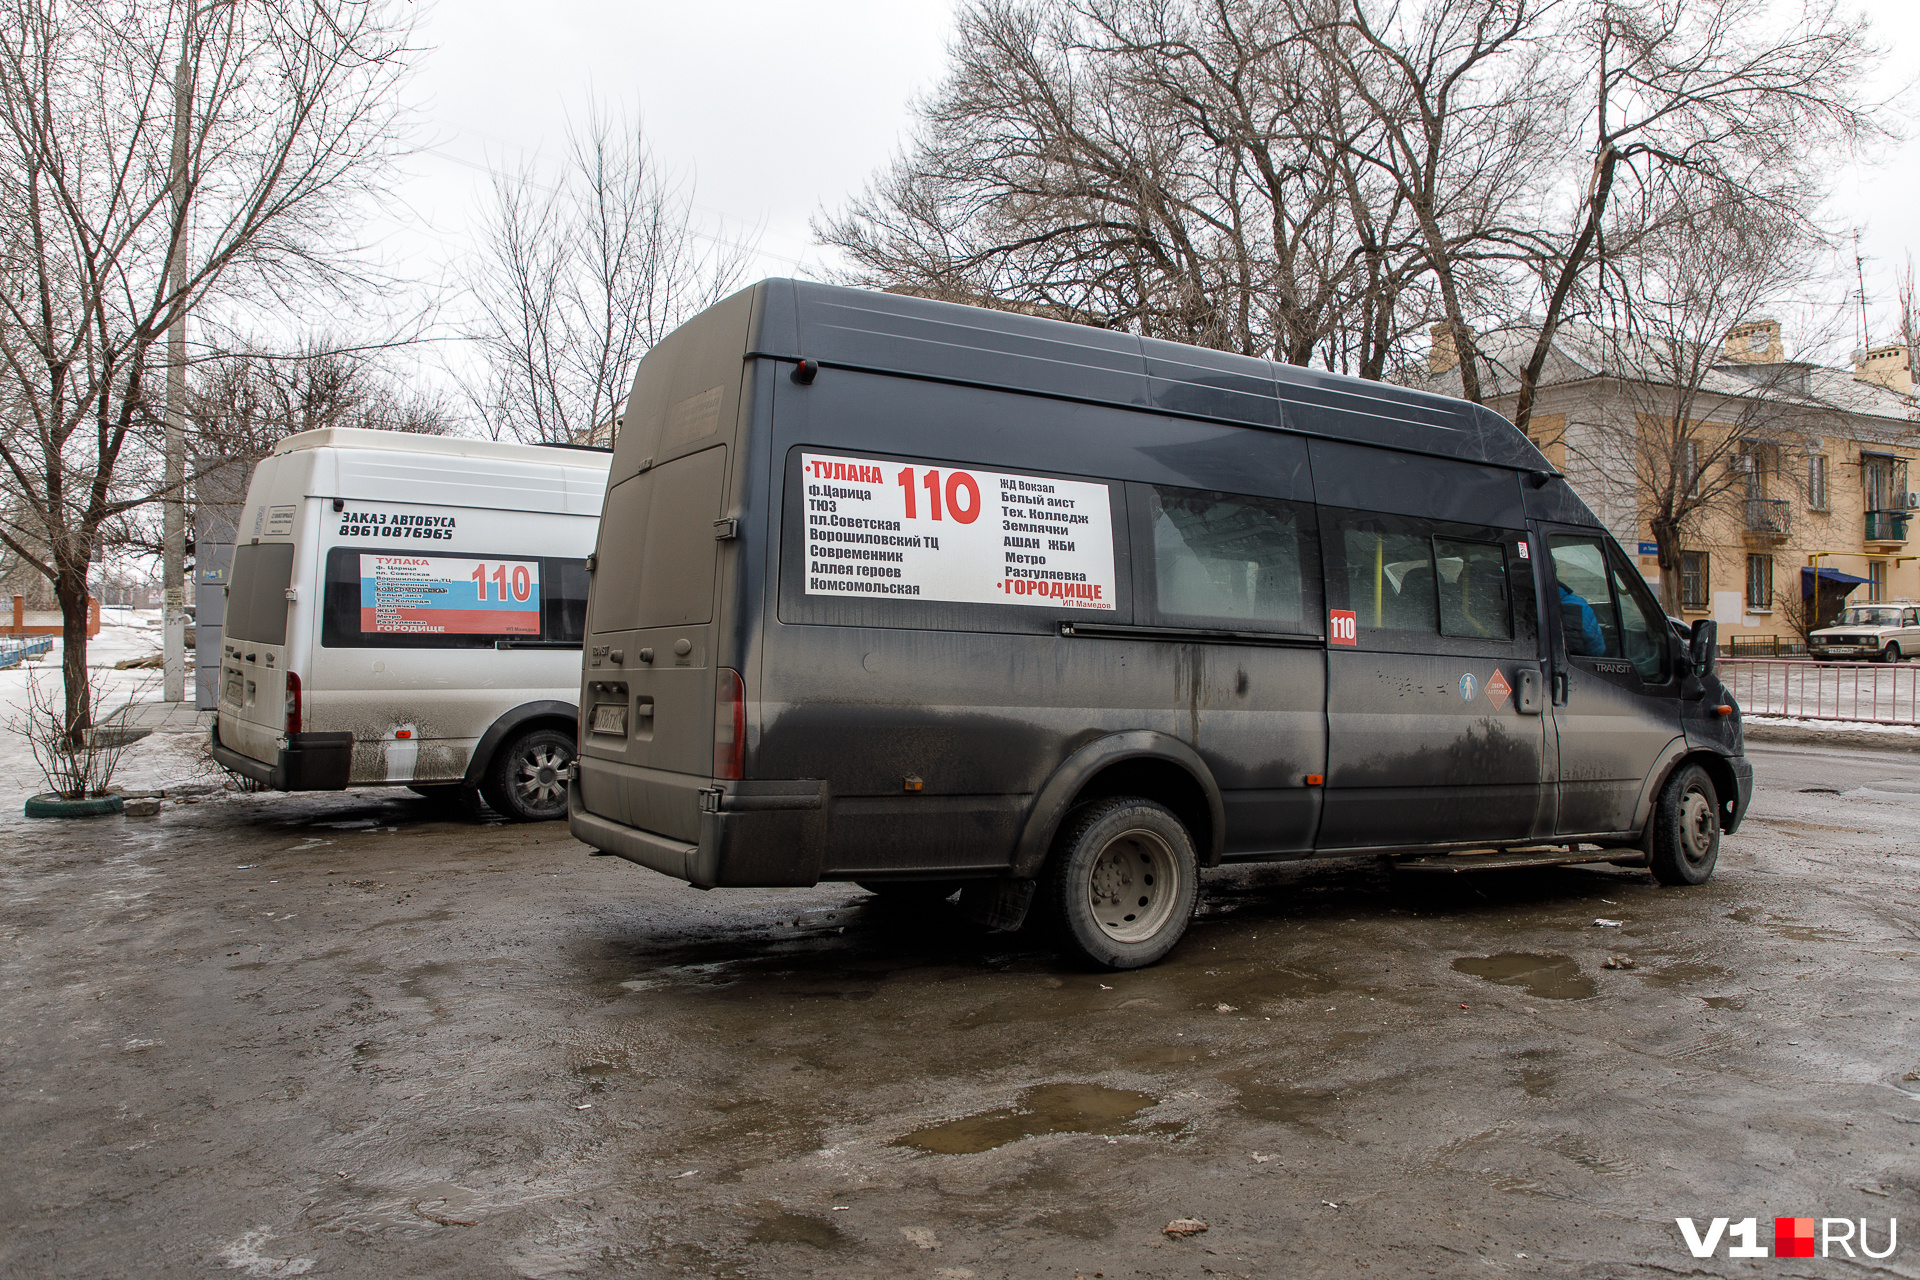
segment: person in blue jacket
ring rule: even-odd
[[[1606,641],[1594,609],[1586,599],[1574,593],[1563,583],[1558,583],[1566,645],[1569,654],[1577,656],[1606,656]]]

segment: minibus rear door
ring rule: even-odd
[[[1537,531],[1547,553],[1541,566],[1549,612],[1552,712],[1559,745],[1559,798],[1555,834],[1580,835],[1627,832],[1634,827],[1636,808],[1646,780],[1681,733],[1679,680],[1675,676],[1666,622],[1643,579],[1606,535],[1591,528],[1543,525]]]

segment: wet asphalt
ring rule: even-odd
[[[0,1274],[105,1275],[1130,1277],[1428,1275],[1920,1275],[1920,982],[1920,756],[1757,746],[1758,798],[1708,886],[1663,890],[1642,871],[1605,867],[1419,877],[1351,861],[1210,872],[1200,914],[1183,944],[1156,969],[1113,976],[1069,969],[1032,939],[978,934],[941,910],[891,910],[853,886],[703,893],[576,845],[561,826],[476,825],[401,790],[171,804],[158,819],[0,820]],[[1866,1217],[1877,1250],[1889,1216],[1901,1219],[1900,1249],[1887,1261],[1693,1259],[1675,1217],[1757,1217],[1768,1245],[1774,1216]],[[1161,1229],[1186,1216],[1209,1228],[1180,1240]]]

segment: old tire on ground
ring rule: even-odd
[[[1889,641],[1880,653],[1880,660],[1885,663],[1896,663],[1900,661],[1902,656],[1901,649],[1897,642]]]
[[[963,887],[960,881],[872,881],[855,883],[861,888],[875,895],[890,906],[915,907],[930,907],[950,898]]]
[[[516,736],[497,751],[489,763],[480,789],[488,806],[505,819],[524,822],[556,820],[567,816],[566,770],[574,758],[574,741],[570,735],[551,728],[537,728]]]
[[[1039,907],[1066,950],[1101,967],[1120,970],[1142,967],[1160,960],[1184,934],[1198,898],[1198,866],[1191,836],[1179,818],[1161,804],[1137,797],[1117,797],[1095,802],[1070,814],[1057,836],[1042,881]]]
[[[1686,765],[1677,771],[1660,794],[1650,820],[1650,871],[1664,885],[1697,885],[1705,882],[1713,873],[1721,843],[1720,806],[1716,788],[1707,772],[1697,764]]]

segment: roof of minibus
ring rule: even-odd
[[[434,436],[359,428],[327,428],[293,434],[276,443],[272,451],[274,456],[298,450],[325,448],[366,449],[486,459],[520,463],[535,463],[605,470],[611,465],[612,450],[512,443],[451,436]]]
[[[746,354],[786,359],[813,359],[826,366],[922,377],[1321,436],[1532,471],[1553,469],[1522,432],[1492,410],[1459,399],[1307,368],[1017,313],[794,280],[770,279],[751,287],[757,294]]]

